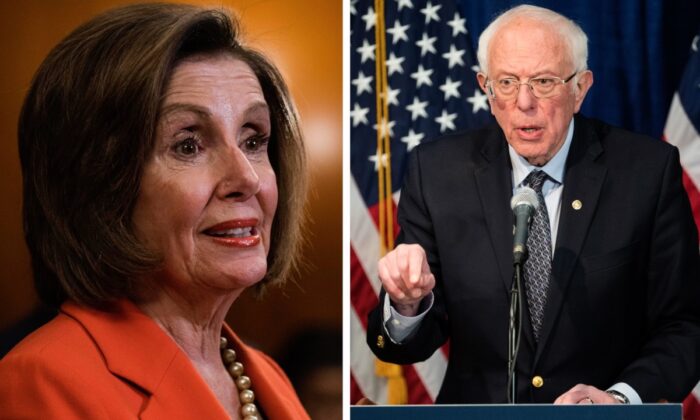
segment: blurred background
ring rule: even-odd
[[[341,273],[342,207],[341,171],[342,63],[342,2],[321,0],[293,1],[268,0],[200,1],[193,0],[186,3],[231,9],[241,18],[246,43],[264,52],[280,69],[298,106],[306,138],[311,172],[311,192],[308,209],[311,220],[304,252],[306,265],[297,278],[283,289],[271,290],[261,302],[246,294],[236,302],[228,318],[229,323],[246,341],[282,361],[290,359],[289,353],[315,354],[303,346],[323,349],[325,354],[315,356],[326,369],[320,373],[324,401],[337,397],[337,404],[326,404],[323,418],[334,418],[333,409],[340,410],[341,380],[342,277]],[[0,55],[5,63],[0,70],[0,165],[2,172],[0,186],[0,330],[6,334],[19,324],[22,328],[43,316],[34,312],[39,302],[33,290],[29,258],[23,239],[21,216],[21,178],[17,147],[16,127],[20,107],[34,73],[51,48],[81,23],[107,8],[136,2],[113,0],[32,0],[0,3]],[[308,375],[296,374],[297,378],[314,377],[307,366]],[[303,392],[299,391],[319,398],[314,389]],[[337,365],[337,370],[325,367]]]

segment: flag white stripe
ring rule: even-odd
[[[362,324],[359,319],[357,314],[353,308],[350,321],[351,331],[351,370],[357,384],[364,396],[378,404],[386,404],[387,400],[386,380],[375,375],[375,357],[366,343],[365,338],[365,331]]]
[[[443,381],[447,366],[447,359],[441,349],[438,349],[430,358],[423,362],[414,364],[414,367],[418,375],[421,379],[428,393],[433,401],[435,401]]]
[[[351,235],[351,244],[356,255],[364,270],[366,276],[369,280],[374,291],[378,296],[381,287],[381,283],[378,277],[377,262],[380,257],[379,235],[376,227],[369,212],[365,206],[364,201],[353,178],[350,183]],[[393,198],[397,203],[400,196],[400,190],[393,194]]]
[[[380,256],[379,235],[376,227],[365,205],[362,196],[353,178],[350,183],[350,204],[351,218],[350,222],[351,236],[351,244],[356,255],[376,295],[378,295],[381,287],[380,281],[378,277],[377,266],[377,262]]]
[[[678,93],[675,93],[673,99],[664,131],[667,141],[679,148],[681,164],[685,171],[696,187],[700,188],[700,155],[700,136],[689,119],[685,110],[682,105]]]

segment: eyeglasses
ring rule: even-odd
[[[533,96],[540,99],[552,97],[558,94],[556,87],[568,83],[579,72],[575,72],[570,76],[565,79],[553,76],[533,78],[521,83],[518,79],[511,77],[504,78],[497,80],[489,80],[485,84],[492,98],[496,99],[498,93],[498,98],[506,100],[514,99],[517,95],[521,85],[528,85]]]

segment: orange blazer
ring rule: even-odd
[[[105,419],[141,418],[146,419],[229,419],[228,415],[188,358],[175,342],[151,319],[130,302],[122,300],[113,312],[99,311],[68,302],[63,305],[58,316],[26,338],[0,361],[0,416],[4,419],[58,418]],[[262,353],[243,344],[228,326],[224,326],[224,334],[232,343],[252,382],[256,403],[267,419],[305,419],[309,418],[285,374],[274,361]]]

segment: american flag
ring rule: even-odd
[[[666,141],[678,147],[682,166],[684,170],[683,181],[690,200],[696,225],[700,231],[700,51],[700,33],[694,37],[691,46],[691,54],[679,87],[673,97],[664,131],[664,136]],[[689,420],[700,420],[700,382],[684,402],[684,419]]]
[[[453,1],[386,0],[382,10],[378,10],[374,1],[354,0],[350,3],[351,23],[351,168],[352,176],[350,197],[351,211],[351,403],[364,396],[378,403],[387,403],[387,379],[375,376],[375,357],[365,343],[365,333],[368,313],[377,304],[380,287],[376,265],[380,255],[378,170],[384,165],[391,165],[392,204],[397,203],[409,152],[420,143],[450,132],[478,127],[492,121],[486,96],[476,84],[476,62],[465,19]],[[437,395],[446,367],[446,349],[436,352],[428,361],[401,368],[408,390],[407,403],[431,403]],[[376,124],[377,83],[376,64],[378,52],[375,30],[378,24],[385,29],[385,60],[388,85],[384,99],[388,102],[388,118],[385,124]],[[377,152],[377,126],[390,135],[390,154]],[[399,227],[392,224],[394,233]]]

